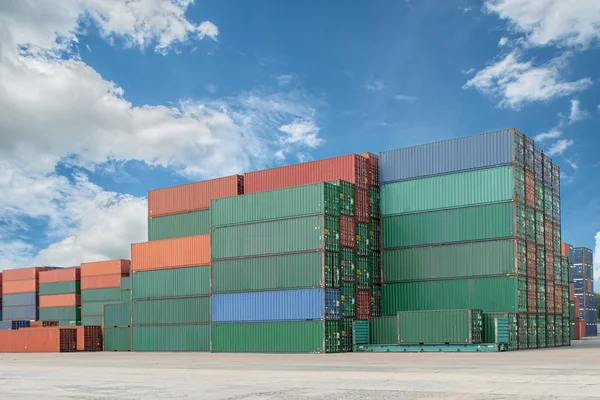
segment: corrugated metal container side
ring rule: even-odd
[[[211,333],[211,325],[184,325],[174,326],[165,325],[161,326],[133,326],[133,350],[141,352],[206,352],[210,351]]]
[[[343,317],[355,317],[356,311],[356,284],[352,283],[342,282],[341,289],[340,288],[341,296],[341,308]]]
[[[527,263],[526,273],[529,278],[537,278],[537,245],[533,242],[526,242],[526,265]]]
[[[369,225],[369,242],[372,252],[381,252],[381,223],[379,219],[372,218]]]
[[[239,175],[231,176],[176,186],[148,191],[148,218],[207,209],[210,207],[210,200],[224,197],[235,196],[244,193],[244,178]]]
[[[355,318],[358,320],[370,320],[372,316],[371,313],[371,290],[356,290],[356,314]]]
[[[341,248],[340,253],[340,264],[341,278],[342,282],[356,282],[356,252],[352,249]]]
[[[80,279],[80,273],[81,271],[79,267],[72,267],[70,268],[59,269],[48,271],[43,271],[39,273],[39,283],[42,284],[62,282],[76,281]]]
[[[68,294],[77,294],[81,293],[80,281],[71,281],[50,283],[40,284],[39,290],[39,294],[42,295]]]
[[[131,302],[132,297],[131,295],[131,291],[129,290],[122,290],[121,293],[121,301],[126,302]]]
[[[212,293],[218,293],[299,288],[326,287],[339,287],[340,281],[340,262],[338,253],[322,252],[311,252],[259,257],[218,260],[214,260],[211,265],[212,279]]]
[[[517,318],[518,322],[518,342],[520,350],[528,348],[528,314],[518,314]]]
[[[81,294],[58,294],[55,295],[40,296],[39,301],[39,305],[44,308],[51,307],[61,307],[76,306],[81,305]]]
[[[104,305],[103,312],[103,327],[129,327],[131,324],[131,303],[117,303],[115,304],[108,304]]]
[[[435,310],[398,312],[399,340],[400,344],[475,344],[482,343],[483,339],[483,311],[470,309],[460,310]]]
[[[501,167],[450,174],[406,181],[383,185],[380,190],[381,202],[381,213],[384,217],[400,214],[461,207],[517,200],[524,203],[524,174],[523,170],[509,165]]]
[[[534,167],[535,163],[534,158],[535,160],[535,147],[533,139],[523,134],[524,144],[524,165],[527,171],[531,171],[533,176]]]
[[[538,310],[538,306],[537,301],[538,297],[538,293],[537,288],[538,290],[537,280],[534,278],[527,278],[527,294],[528,302],[527,300],[528,308],[528,312],[531,314],[537,314]]]
[[[525,174],[525,200],[526,206],[532,208],[536,209],[536,196],[535,181],[535,177],[532,172],[526,171]]]
[[[536,176],[536,180],[540,181],[540,183],[543,179],[543,154],[542,150],[538,147],[534,145],[534,171]]]
[[[35,280],[37,281],[39,277],[39,273],[43,271],[47,271],[55,269],[55,267],[43,266],[45,267],[32,267],[13,269],[5,269],[3,272],[3,287],[7,282],[16,281]]]
[[[356,225],[354,217],[345,216],[341,215],[340,218],[340,246],[347,248],[356,248]]]
[[[102,302],[83,302],[81,307],[83,316],[103,316],[103,308],[105,304],[116,304],[121,301],[104,301]]]
[[[516,162],[523,165],[524,145],[524,136],[514,128],[490,132],[393,150],[380,153],[380,184],[459,171],[471,170]]]
[[[546,256],[545,253],[545,249],[543,245],[538,245],[536,249],[537,274],[537,278],[540,279],[546,279],[546,264],[545,260]]]
[[[365,223],[356,223],[356,252],[358,256],[366,256],[370,255],[371,249],[370,239],[371,235],[370,232],[369,225]]]
[[[366,290],[370,289],[372,285],[372,281],[371,270],[372,270],[370,257],[357,257],[356,262],[356,275],[357,273],[356,281],[357,289],[362,290]]]
[[[164,269],[168,268],[183,267],[206,265],[210,264],[211,252],[210,235],[201,235],[189,237],[161,240],[143,243],[136,243],[131,245],[132,263],[132,270],[136,272],[140,271]]]
[[[81,321],[81,306],[66,306],[64,307],[60,307],[40,308],[39,313],[39,319],[42,321],[73,321],[77,323]]]
[[[87,326],[102,326],[102,322],[103,318],[100,314],[100,316],[88,316],[82,315],[82,325]]]
[[[538,319],[536,315],[529,314],[528,317],[527,333],[528,337],[528,348],[533,349],[538,347],[537,334],[538,333],[537,324]]]
[[[378,187],[371,186],[369,189],[370,211],[371,218],[379,219],[381,215],[380,210],[381,199],[380,192],[380,188]]]
[[[92,289],[97,289],[118,288],[120,291],[121,279],[121,275],[117,274],[118,275],[106,275],[98,276],[82,277],[81,282],[81,287],[82,291],[86,291]]]
[[[570,256],[570,252],[572,247],[570,244],[563,242],[561,244],[561,254],[562,256],[567,258],[567,260],[568,260]]]
[[[292,218],[310,215],[324,214],[336,216],[340,216],[340,186],[330,183],[319,183],[309,185],[286,188],[214,200],[211,203],[211,223],[213,227],[217,227],[243,224],[280,219]]]
[[[351,183],[341,180],[336,180],[334,181],[329,181],[329,183],[339,186],[340,210],[341,215],[351,216],[355,216],[355,185]]]
[[[563,346],[563,329],[562,318],[557,316],[556,315],[555,323],[554,328],[555,326],[555,347],[558,347]]]
[[[212,233],[212,259],[260,256],[272,254],[298,252],[324,249],[331,251],[339,251],[339,217],[314,215],[313,216],[265,222],[243,225],[213,228]]]
[[[0,331],[0,352],[11,353],[45,353],[72,352],[76,351],[77,344],[76,335],[76,330],[69,328],[47,327],[45,328],[34,328],[4,331]]]
[[[34,292],[32,293],[5,294],[2,297],[2,304],[4,307],[21,306],[39,305],[39,298],[37,293]]]
[[[398,319],[397,316],[385,316],[383,317],[376,317],[371,320],[370,330],[371,338],[371,344],[382,345],[399,345]]]
[[[183,324],[190,324],[211,323],[211,300],[209,296],[204,297],[192,297],[173,299],[137,300],[133,302],[133,325],[139,325]]]
[[[483,312],[483,327],[484,343],[499,343],[497,335],[496,318],[499,316],[508,318],[508,328],[509,332],[508,349],[509,351],[518,350],[518,328],[517,313],[501,313]]]
[[[386,284],[382,285],[382,314],[387,316],[394,315],[399,311],[438,310],[459,309],[474,307],[491,312],[508,312],[527,311],[526,281],[524,289],[516,277],[510,276],[506,277],[494,277],[452,280],[443,280],[405,283]]]
[[[367,159],[368,175],[369,179],[369,183],[374,186],[380,186],[379,167],[379,156],[368,152],[366,152],[359,155]]]
[[[494,275],[525,275],[525,245],[524,241],[506,240],[464,243],[440,246],[417,247],[388,250],[383,253],[383,279],[384,283],[442,279]]]
[[[369,183],[368,172],[367,159],[356,154],[349,155],[291,165],[247,173],[244,174],[244,192],[246,194],[290,187],[337,180],[343,180],[354,184],[362,188],[367,188]]]
[[[370,202],[369,193],[368,189],[356,187],[355,190],[355,217],[357,221],[365,223],[369,222],[371,217],[370,212],[371,203]]]
[[[293,290],[216,294],[212,296],[211,309],[213,322],[248,322],[271,321],[316,320],[325,319],[339,319],[341,314],[340,303],[340,291],[336,289],[297,289]],[[135,311],[133,318],[137,318]]]
[[[382,233],[382,244],[384,250],[399,247],[422,246],[426,245],[510,238],[525,239],[524,207],[510,203],[501,203],[497,204],[412,214],[401,215],[383,218]]]
[[[132,294],[134,299],[147,299],[169,297],[177,297],[207,295],[210,293],[210,267],[206,266],[200,266],[196,267],[190,267],[137,272],[133,274],[133,285]]]
[[[81,264],[81,278],[94,276],[109,275],[121,275],[125,276],[129,275],[131,268],[131,262],[128,260],[121,259],[119,260],[102,261],[98,262],[84,263]]]
[[[30,279],[32,280],[12,281],[5,281],[2,288],[3,292],[3,295],[10,294],[28,293],[35,292],[39,292],[39,284],[37,280]]]
[[[120,288],[110,288],[106,289],[99,289],[83,290],[81,294],[82,302],[112,301],[119,301],[121,293],[120,292]]]
[[[121,282],[121,290],[131,290],[132,284],[131,285],[132,277],[130,276],[126,277],[122,277]]]
[[[538,313],[543,314],[547,313],[546,312],[546,281],[541,279],[538,279],[537,284],[537,295]]]
[[[210,221],[211,215],[210,209],[200,211],[150,218],[148,221],[148,240],[151,241],[209,234],[211,225]]]
[[[118,328],[105,328],[103,334],[103,343],[104,351],[123,351],[121,352],[131,351],[131,328],[120,327]]]
[[[245,352],[268,353],[324,353],[324,333],[325,329],[323,321],[294,321],[292,322],[262,322],[213,324],[211,333],[212,339],[212,352]]]
[[[373,317],[380,317],[381,315],[381,286],[374,286],[371,290],[372,294],[371,301],[371,313]]]
[[[24,306],[12,306],[14,307],[3,306],[2,312],[2,316],[4,320],[38,320],[38,307],[34,305],[28,305]]]
[[[546,328],[547,330],[546,321],[546,316],[544,315],[538,315],[537,318],[537,347],[540,348],[546,348],[547,346],[547,337]]]

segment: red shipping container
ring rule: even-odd
[[[552,254],[552,250],[546,248],[546,262],[545,266],[546,270],[546,280],[549,281],[554,281],[554,255]]]
[[[527,294],[528,302],[528,312],[531,314],[536,314],[538,310],[538,301],[537,296],[538,298],[537,287],[537,279],[533,278],[527,278],[528,290],[528,296]]]
[[[587,289],[586,291],[589,293],[592,293],[593,291],[593,283],[592,279],[588,277],[589,278],[585,278]]]
[[[209,209],[210,207],[210,200],[215,199],[239,195],[244,193],[244,177],[240,175],[231,176],[171,187],[148,191],[148,218]]]
[[[371,294],[370,290],[356,290],[356,320],[371,320]]]
[[[352,183],[361,188],[368,189],[369,184],[367,159],[361,156],[354,154],[349,155],[285,166],[264,170],[246,173],[244,176],[244,193],[248,194],[258,192],[329,181],[342,180]]]
[[[367,153],[359,154],[367,159],[367,168],[370,186],[380,186],[379,169],[379,156],[372,153]]]
[[[532,242],[526,242],[526,254],[527,276],[530,278],[537,278],[537,251],[536,244]]]
[[[347,248],[355,248],[356,244],[356,227],[354,217],[340,215],[340,246]]]
[[[370,222],[370,203],[369,190],[367,189],[355,188],[355,214],[357,222],[368,223]]]
[[[554,283],[547,281],[546,284],[546,313],[552,315],[550,314],[555,314],[555,290]]]
[[[120,259],[118,260],[114,260],[84,263],[81,264],[81,278],[86,277],[94,276],[111,275],[118,275],[129,276],[131,268],[131,262],[128,260]]]
[[[160,240],[142,243],[132,244],[131,250],[132,260],[132,271],[138,271],[155,270],[181,267],[209,265],[211,260],[210,245],[210,235],[195,236],[172,239]]]
[[[70,267],[72,268],[58,269],[47,271],[43,271],[39,273],[39,283],[42,284],[46,283],[67,282],[80,280],[81,272],[80,267]]]
[[[536,208],[535,176],[533,172],[525,171],[525,196],[526,206],[532,208]]]
[[[55,327],[46,327],[44,328],[29,328],[14,330],[0,331],[0,353],[26,353],[49,352],[71,352],[76,351],[77,345],[77,333],[75,328]]]
[[[581,317],[580,310],[580,306],[578,298],[575,298],[574,303],[574,317],[575,321],[579,321]]]
[[[77,330],[77,351],[85,351],[89,352],[96,351],[103,351],[103,341],[102,328],[99,326],[80,326],[76,328]]]
[[[3,282],[5,283],[9,281],[38,280],[39,274],[40,272],[54,269],[54,267],[44,267],[30,267],[26,268],[3,270]]]
[[[81,278],[80,287],[81,285],[81,290],[95,289],[112,288],[116,288],[121,286],[121,280],[122,276],[119,274],[115,275],[106,275],[86,277]]]
[[[39,285],[38,280],[32,279],[31,280],[13,281],[8,281],[3,283],[2,290],[3,294],[11,294],[26,293],[39,292]]]
[[[569,287],[569,295],[570,301],[572,301],[576,300],[574,294],[574,283],[572,282],[570,282]]]
[[[547,253],[549,250],[551,253],[553,252],[554,236],[553,224],[550,222],[546,221],[544,225],[544,241]]]
[[[564,314],[563,313],[563,305],[562,290],[562,286],[560,285],[555,285],[555,297],[554,295],[555,303],[555,314],[560,315]]]
[[[49,295],[39,296],[39,307],[41,308],[62,307],[81,306],[81,294],[58,294],[56,295]]]
[[[580,340],[580,339],[585,337],[585,322],[583,321],[577,321],[575,322],[576,326],[576,340]]]
[[[561,244],[561,255],[565,257],[570,257],[570,247],[572,246],[567,243],[563,242]]]

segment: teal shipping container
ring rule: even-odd
[[[518,328],[517,313],[502,313],[484,312],[483,317],[483,321],[484,343],[501,343],[505,338],[498,337],[500,332],[498,324],[499,322],[498,317],[506,317],[508,325],[508,350],[511,351],[518,350],[519,347],[518,342]]]
[[[198,267],[175,268],[158,270],[134,272],[132,276],[132,295],[134,300],[143,299],[164,298],[177,297],[207,295],[210,293],[210,267],[206,266],[196,266]]]
[[[105,328],[103,332],[103,337],[104,351],[108,351],[123,352],[131,351],[131,328],[124,328],[121,327],[117,328]]]
[[[148,218],[148,240],[151,241],[202,235],[210,233],[211,215],[210,210],[199,211]]]
[[[211,338],[210,333],[211,329],[211,325],[174,325],[152,326],[133,326],[133,350],[139,352],[206,352],[210,351],[210,344]]]

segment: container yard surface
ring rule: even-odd
[[[597,399],[600,392],[600,338],[588,338],[576,342],[570,347],[501,353],[459,354],[374,354],[370,353],[315,355],[251,355],[231,354],[115,353],[25,354],[0,354],[0,398],[37,399],[152,399],[157,398],[218,400],[267,399],[310,400],[410,399]]]

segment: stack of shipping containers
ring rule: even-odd
[[[18,320],[37,321],[39,317],[39,276],[40,272],[54,269],[51,267],[29,267],[29,268],[6,270],[3,273],[2,296],[2,314],[3,320]]]
[[[80,278],[80,267],[71,267],[73,268],[58,269],[40,272],[39,277],[39,304],[40,308],[39,317],[39,321],[57,321],[60,326],[74,326],[81,325],[81,301]]]
[[[2,272],[0,272],[0,321],[2,321],[2,299],[3,295],[2,288]]]
[[[121,280],[130,274],[130,260],[112,260],[107,261],[85,263],[81,264],[81,303],[82,325],[87,326],[102,326],[103,312],[103,308],[105,304],[111,304],[121,302]]]
[[[105,351],[131,351],[131,282],[132,278],[130,277],[122,277],[121,282],[121,301],[118,303],[110,303],[103,306],[103,325],[104,330],[103,339],[103,346]]]
[[[582,327],[582,336],[597,336],[597,307],[593,284],[594,280],[593,259],[593,253],[590,249],[583,247],[570,247],[570,254],[571,267],[570,274],[574,284],[574,288],[575,296],[579,303],[580,313],[580,320],[584,327]]]

